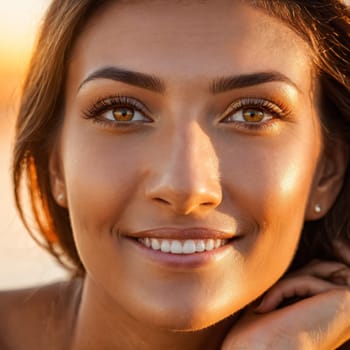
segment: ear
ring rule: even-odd
[[[49,158],[49,170],[50,184],[51,190],[53,197],[58,205],[65,208],[67,207],[67,202],[66,189],[65,182],[63,174],[61,160],[58,148],[54,147]]]
[[[348,147],[342,142],[338,140],[327,141],[326,148],[321,155],[316,169],[307,207],[305,215],[305,220],[317,220],[323,217],[333,205],[342,187],[344,181],[344,177],[348,162]]]

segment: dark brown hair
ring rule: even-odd
[[[40,33],[24,86],[16,127],[13,163],[13,180],[16,203],[22,219],[33,237],[65,266],[77,274],[85,274],[75,246],[68,211],[57,205],[51,193],[48,166],[49,157],[63,113],[64,83],[71,51],[75,41],[87,21],[96,10],[108,2],[101,0],[53,0],[44,19]],[[339,1],[331,0],[290,1],[284,0],[256,0],[251,3],[285,22],[307,42],[313,50],[315,66],[321,87],[322,114],[321,118],[327,139],[338,138],[350,147],[350,18],[349,9]],[[300,265],[313,258],[334,258],[333,254],[332,243],[336,237],[340,237],[350,244],[350,169],[347,170],[343,187],[333,208],[319,221],[305,223],[299,247],[293,266]],[[34,222],[32,226],[25,211],[26,198],[25,193],[29,194],[30,212]]]

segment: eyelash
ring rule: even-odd
[[[231,124],[240,129],[254,130],[258,131],[273,127],[278,120],[286,120],[290,116],[291,112],[287,106],[282,102],[272,102],[268,100],[260,98],[248,97],[250,98],[244,98],[231,103],[224,114],[225,116],[220,121],[224,123]],[[263,122],[252,122],[230,121],[224,121],[233,115],[241,110],[250,110],[248,109],[262,111],[263,113],[267,113],[271,115],[273,119]]]
[[[146,118],[144,119],[149,119],[149,123],[153,121],[149,116],[149,111],[139,100],[126,96],[116,95],[114,96],[110,96],[106,98],[97,99],[92,105],[83,112],[83,117],[86,119],[91,119],[95,123],[101,124],[103,126],[109,127],[111,126],[119,128],[120,127],[126,127],[135,126],[135,124],[140,124],[140,122],[123,122],[113,121],[105,119],[103,120],[101,116],[105,113],[114,109],[121,108],[123,107],[132,109],[142,114]],[[142,123],[148,123],[146,122],[141,122]]]

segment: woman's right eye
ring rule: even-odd
[[[91,106],[88,110],[84,112],[84,117],[87,119],[91,119],[97,123],[103,124],[106,126],[130,126],[139,123],[151,123],[152,119],[148,117],[149,113],[148,109],[139,101],[133,98],[125,96],[114,96],[105,99],[101,99]]]
[[[142,112],[139,111],[131,107],[116,107],[112,109],[101,114],[99,118],[102,118],[109,121],[121,123],[127,123],[141,121],[150,122],[149,118],[145,117]]]

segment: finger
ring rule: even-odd
[[[339,271],[346,269],[349,269],[349,267],[341,262],[327,261],[323,261],[315,260],[310,263],[304,267],[288,275],[293,277],[296,276],[311,275],[323,279],[329,279],[335,274]]]
[[[333,242],[333,246],[335,255],[343,262],[349,266],[350,266],[350,248],[349,243],[344,241],[345,240],[338,239]]]
[[[348,268],[344,268],[334,272],[330,277],[329,280],[333,282],[334,283],[339,284],[350,287],[350,269]]]
[[[238,345],[245,349],[336,349],[347,340],[350,336],[349,332],[350,328],[350,293],[349,289],[341,288],[316,295],[275,311],[263,314],[259,314],[250,312],[244,313],[225,340],[223,349],[238,349]]]
[[[254,311],[260,313],[265,313],[273,310],[285,300],[296,297],[301,298],[309,297],[318,294],[326,292],[332,290],[340,288],[344,288],[343,285],[338,285],[326,280],[320,279],[313,276],[308,275],[306,276],[297,276],[284,279],[275,284],[271,289],[267,291],[260,304]]]

